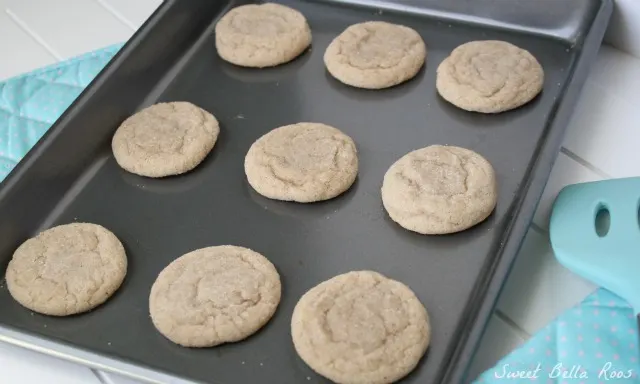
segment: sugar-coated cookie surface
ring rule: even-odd
[[[383,384],[395,382],[407,375],[414,369],[427,350],[431,337],[431,330],[427,310],[408,286],[372,271],[355,271],[336,276],[317,285],[304,294],[295,307],[291,322],[291,330],[294,347],[301,359],[316,372],[336,383],[345,384]]]
[[[423,234],[449,234],[467,229],[486,219],[496,207],[498,193],[495,172],[490,163],[480,155],[468,149],[452,146],[433,145],[410,152],[399,159],[386,172],[381,190],[383,204],[391,219],[406,229]]]
[[[55,316],[66,316],[88,311],[107,301],[120,287],[127,273],[127,259],[123,245],[113,233],[100,225],[88,223],[72,223],[53,227],[24,242],[15,252],[8,266],[6,273],[7,287],[12,297],[23,306],[35,312]]]
[[[446,100],[458,107],[465,110],[484,113],[498,113],[519,107],[529,102],[541,92],[544,80],[544,72],[542,66],[531,53],[512,44],[503,41],[488,40],[484,41],[474,41],[460,45],[452,51],[450,55],[438,66],[436,85],[438,93]]]
[[[336,128],[320,123],[308,123],[304,122],[285,126],[274,129],[257,140],[250,148],[245,158],[245,172],[249,183],[259,194],[272,199],[305,203],[331,199],[348,190],[356,179],[358,171],[358,160],[356,146],[351,138]]]
[[[112,150],[117,163],[124,169],[135,174],[155,178],[181,174],[190,171],[200,164],[214,147],[220,131],[217,119],[210,113],[188,102],[170,102],[156,104],[141,110],[124,121],[113,136],[112,143]]]
[[[281,285],[279,275],[274,265],[262,255],[247,248],[229,245],[206,247],[188,253],[175,260],[162,270],[151,289],[149,301],[150,316],[154,325],[158,331],[172,342],[187,347],[211,347],[224,343],[240,341],[255,333],[269,321],[275,312],[281,298]]]
[[[405,26],[378,21],[371,21],[352,25],[347,28],[331,42],[324,54],[324,61],[327,69],[331,75],[343,83],[359,88],[372,89],[379,89],[391,87],[413,78],[424,64],[426,57],[426,46],[420,35],[413,29]]]
[[[305,17],[299,11],[286,6],[273,3],[243,5],[232,9],[219,20],[215,28],[215,39],[217,52],[222,59],[236,65],[247,67],[269,67],[283,64],[292,60],[304,52],[311,44],[312,36],[310,28]]]

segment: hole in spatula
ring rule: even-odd
[[[600,206],[596,215],[595,220],[595,229],[598,236],[602,237],[606,236],[609,231],[610,227],[610,213],[608,209],[604,206]]]

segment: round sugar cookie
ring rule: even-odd
[[[424,64],[426,57],[426,46],[420,35],[414,30],[406,26],[377,21],[371,21],[352,25],[347,28],[330,43],[324,54],[324,60],[326,68],[333,77],[345,84],[359,88],[372,89],[379,89],[391,87],[413,78]]]
[[[497,113],[517,108],[529,102],[541,92],[544,80],[544,72],[542,66],[531,53],[512,44],[502,41],[486,40],[488,41],[474,41],[460,45],[440,64],[437,70],[436,88],[439,94],[447,101],[464,110],[483,113]]]
[[[113,233],[100,225],[88,223],[71,223],[50,228],[29,239],[18,247],[9,263],[6,273],[7,287],[12,297],[23,306],[35,312],[53,316],[66,316],[86,312],[107,301],[120,287],[127,273],[127,259],[123,245]]]
[[[275,66],[289,62],[304,52],[310,46],[312,39],[311,31],[306,19],[299,11],[283,5],[271,3],[243,5],[232,9],[219,20],[215,27],[215,40],[217,52],[222,59],[238,66],[262,68]]]
[[[304,294],[295,306],[291,322],[292,340],[298,355],[314,371],[335,383],[348,384],[383,384],[395,382],[407,375],[414,369],[427,350],[431,335],[430,321],[426,309],[408,286],[372,271],[353,271],[332,278],[317,285]]]
[[[497,201],[497,184],[494,169],[486,159],[471,150],[452,146],[433,145],[410,152],[395,162],[385,174],[381,191],[383,204],[391,219],[406,229],[423,234],[449,234],[467,229],[486,219],[495,208]]]
[[[149,303],[150,316],[154,325],[161,334],[176,344],[187,347],[211,347],[224,343],[235,342],[245,339],[256,332],[267,323],[275,312],[281,298],[281,286],[279,274],[273,264],[259,253],[243,247],[227,245],[203,248],[188,253],[171,262],[158,276],[151,289]]]
[[[250,148],[245,158],[244,168],[249,184],[260,194],[271,199],[306,203],[331,199],[348,190],[355,181],[358,171],[358,161],[356,145],[351,138],[336,128],[324,124],[303,122],[276,128],[258,139]]]
[[[188,102],[169,102],[155,104],[140,111],[125,120],[117,130],[112,139],[112,150],[117,163],[124,169],[132,173],[143,176],[156,178],[181,174],[190,171],[200,164],[213,148],[220,132],[218,120],[210,113]]]

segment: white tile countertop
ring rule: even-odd
[[[618,0],[616,11],[606,38],[608,45],[603,46],[587,82],[532,224],[473,364],[472,371],[478,373],[494,365],[497,360],[522,343],[561,312],[579,302],[596,287],[560,266],[553,256],[548,239],[547,224],[550,205],[563,185],[606,178],[640,175],[640,152],[636,147],[640,139],[640,111],[637,93],[640,88],[640,22],[640,2],[636,0]],[[0,0],[0,50],[5,56],[0,62],[0,80],[95,49],[127,40],[162,1],[158,0],[57,0],[53,2],[45,0]],[[52,384],[136,384],[134,381],[0,342],[0,383],[5,384],[41,383]]]

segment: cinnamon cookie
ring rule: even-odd
[[[436,85],[438,93],[446,100],[458,107],[465,110],[486,113],[498,113],[519,107],[527,103],[541,92],[544,80],[544,70],[533,55],[527,51],[507,42],[490,40],[488,41],[475,41],[464,44],[454,49],[450,55],[438,66]]]
[[[277,128],[264,135],[251,146],[245,158],[245,172],[249,183],[259,194],[272,199],[305,203],[331,199],[348,190],[355,180],[358,172],[358,162],[356,146],[352,139],[334,127],[318,123],[298,123]]]
[[[416,366],[425,353],[430,342],[431,330],[427,311],[412,291],[405,285],[373,271],[355,271],[336,276],[316,286],[303,295],[295,307],[291,322],[291,330],[294,347],[301,359],[317,373],[336,383],[349,384],[384,384],[394,382],[409,374]]]
[[[162,177],[181,174],[190,171],[202,162],[215,145],[219,132],[219,124],[215,117],[208,112],[188,102],[157,103],[142,110],[125,120],[115,133],[112,142],[112,150],[117,163],[124,169],[132,173],[149,177]]]
[[[406,229],[423,234],[445,234],[457,232],[467,229],[483,221],[491,214],[497,203],[497,186],[495,172],[490,163],[476,152],[459,147],[434,145],[410,152],[394,163],[385,174],[381,191],[383,204],[391,219]]]
[[[203,248],[188,253],[170,263],[159,275],[152,287],[149,302],[149,308],[152,321],[159,332],[173,342],[186,347],[212,347],[223,343],[236,342],[244,339],[256,332],[267,323],[275,312],[281,298],[281,285],[279,275],[272,263],[260,254],[249,249],[236,246],[226,245]]]
[[[103,303],[112,296],[122,283],[127,273],[127,259],[123,245],[113,233],[99,225],[88,223],[72,223],[51,228],[24,242],[15,252],[8,266],[6,274],[7,287],[13,298],[23,306],[35,312],[55,316],[66,316],[88,311]]]
[[[312,38],[310,29],[306,19],[300,12],[289,7],[274,3],[267,3],[263,4],[253,4],[236,7],[223,16],[215,26],[216,49],[222,59],[239,66],[260,68],[274,66],[288,62],[300,55],[311,43]]]
[[[377,21],[372,21],[352,25],[333,40],[325,51],[324,60],[327,69],[333,77],[344,83],[358,88],[377,89],[391,87],[413,78],[424,64],[426,57],[426,47],[420,35],[414,30],[405,26]]]

